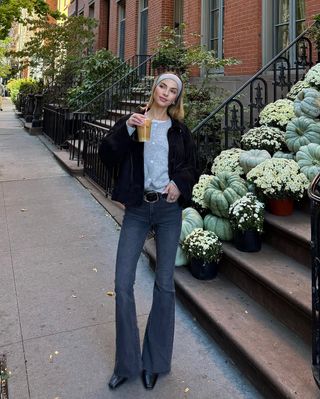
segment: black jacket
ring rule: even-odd
[[[129,116],[120,119],[103,139],[99,147],[99,156],[104,165],[109,168],[119,165],[118,172],[111,198],[126,205],[136,206],[141,204],[143,200],[144,186],[144,143],[137,141],[136,130],[131,137],[127,130],[126,122]],[[168,132],[169,155],[168,156],[168,172],[170,180],[173,180],[181,192],[179,199],[179,203],[184,207],[189,205],[192,193],[192,189],[198,178],[198,174],[196,170],[196,160],[195,145],[190,132],[184,124],[176,120],[172,119],[172,125]]]

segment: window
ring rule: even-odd
[[[179,35],[182,35],[182,32],[181,25],[183,21],[183,0],[175,0],[174,3],[174,27]],[[180,43],[182,40],[182,36],[180,39]]]
[[[89,10],[89,18],[94,18],[95,6],[95,5],[93,2],[91,5],[90,3]]]
[[[120,57],[123,61],[124,60],[125,52],[125,12],[126,14],[125,6],[125,2],[120,2],[122,3],[119,3],[118,13],[119,19],[119,26],[118,41],[119,45],[118,49],[119,59]]]
[[[223,55],[223,26],[224,4],[224,0],[209,0],[209,5],[208,3],[209,9],[209,33],[208,48],[215,51],[216,56],[222,59]]]
[[[139,51],[140,55],[146,55],[147,53],[148,37],[148,0],[141,0],[140,3],[140,21],[139,42]]]
[[[278,53],[283,49],[301,33],[305,30],[305,0],[273,0],[273,12],[274,30],[273,28],[274,35],[274,39],[273,52],[275,56]]]

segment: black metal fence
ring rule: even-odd
[[[76,108],[77,112],[86,111],[88,103],[95,100],[100,94],[104,92],[112,86],[123,77],[132,71],[150,57],[151,55],[137,54],[122,63],[106,75],[96,82],[85,91],[72,100],[71,106]]]
[[[43,132],[56,146],[63,147],[67,147],[67,140],[71,137],[72,129],[72,122],[73,116],[67,108],[62,108],[48,105],[43,107],[43,111],[44,115],[43,120]]]
[[[113,186],[114,178],[116,177],[117,169],[106,169],[100,160],[98,155],[98,151],[101,140],[104,135],[108,134],[109,130],[106,128],[96,124],[88,122],[84,122],[84,149],[83,154],[84,174],[90,178],[102,188],[104,189],[107,195],[111,194]]]
[[[311,240],[312,262],[312,337],[312,364],[314,379],[320,388],[320,173],[313,181],[309,189],[309,197],[311,200]]]
[[[120,78],[104,91],[97,96],[80,109],[80,112],[84,110],[91,113],[92,117],[97,124],[104,126],[110,129],[119,118],[119,117],[136,110],[139,105],[146,103],[153,81],[154,72],[152,66],[152,60],[154,56],[143,56],[143,61],[134,68],[130,70],[130,72]]]

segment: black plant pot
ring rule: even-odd
[[[239,230],[235,230],[234,233],[234,237],[233,239],[235,247],[239,250],[243,252],[257,252],[261,250],[261,234],[254,230],[243,231]]]
[[[217,276],[218,270],[218,263],[216,262],[205,262],[205,261],[201,259],[191,258],[190,265],[190,271],[193,277],[194,277],[200,280],[209,280],[213,279]]]

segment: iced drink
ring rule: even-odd
[[[141,142],[145,142],[150,140],[151,124],[152,121],[150,119],[146,118],[144,124],[145,125],[137,126],[138,137],[138,141]]]

